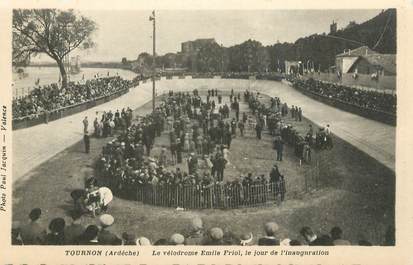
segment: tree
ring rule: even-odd
[[[257,52],[256,54],[257,64],[257,68],[258,72],[266,72],[270,71],[269,66],[270,68],[270,60],[269,49],[264,47],[259,47]]]
[[[67,87],[67,75],[64,63],[64,59],[71,52],[77,48],[88,49],[93,47],[94,43],[91,37],[92,33],[97,29],[95,22],[70,10],[42,9],[15,9],[13,12],[13,64],[17,65],[22,62],[28,62],[31,56],[43,53],[55,60],[59,68],[62,79],[62,87]]]
[[[216,43],[215,42],[213,43],[207,43],[201,47],[197,55],[198,70],[201,72],[213,72],[220,71],[222,62],[223,48]]]
[[[140,72],[141,73],[150,73],[152,70],[152,64],[153,62],[152,55],[146,52],[142,52],[144,53],[140,53],[137,59],[137,67],[135,70]]]

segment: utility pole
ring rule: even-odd
[[[156,28],[155,11],[153,11],[152,14],[152,16],[150,16],[149,20],[152,21],[153,25],[153,37],[152,35],[153,43],[153,52],[152,71],[152,84],[153,88],[152,95],[152,103],[153,113],[155,110],[155,86],[156,68],[156,63],[155,58],[156,54],[155,50],[156,44]]]

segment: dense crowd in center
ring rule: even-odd
[[[260,93],[244,92],[243,99],[249,105],[252,115],[240,111],[241,93],[230,92],[228,104],[223,102],[223,96],[216,90],[209,90],[205,101],[199,95],[196,89],[192,93],[186,93],[170,91],[152,113],[139,117],[132,124],[132,112],[129,108],[120,112],[104,112],[101,117],[96,117],[93,123],[95,137],[111,136],[115,130],[120,134],[106,145],[96,165],[96,174],[101,185],[107,186],[116,193],[122,196],[136,199],[138,187],[151,188],[145,185],[159,186],[184,187],[192,186],[195,190],[191,191],[195,196],[209,188],[219,186],[220,191],[215,191],[207,202],[222,205],[223,197],[214,193],[227,192],[242,199],[237,199],[237,204],[263,203],[278,198],[283,201],[286,193],[284,176],[280,173],[278,165],[274,164],[267,175],[257,175],[252,172],[247,174],[223,179],[226,166],[231,164],[229,157],[232,139],[236,137],[244,137],[245,130],[254,131],[258,140],[262,139],[262,133],[265,128],[273,137],[273,144],[277,154],[276,158],[277,162],[282,162],[284,143],[293,146],[296,156],[305,163],[311,163],[311,148],[332,148],[330,130],[321,128],[315,134],[311,125],[306,135],[300,135],[291,124],[286,124],[284,120],[288,113],[298,122],[302,122],[302,110],[297,105],[290,108],[277,97],[271,99],[269,106],[260,101]],[[169,146],[163,145],[157,157],[152,155],[155,138],[163,133],[169,134]],[[77,208],[85,212],[89,211],[84,204],[87,192],[75,197],[79,203]],[[181,206],[182,202],[178,202],[173,192],[172,198],[167,204]],[[256,194],[248,188],[258,184],[264,188]],[[88,122],[87,117],[83,120],[85,136],[88,140]],[[199,203],[204,205],[206,197],[200,195]],[[182,168],[184,159],[187,163],[188,169]],[[97,187],[87,187],[88,190],[93,190]],[[229,118],[232,111],[235,117]],[[87,141],[86,153],[89,149]]]
[[[311,159],[310,144],[313,145],[313,131],[311,127],[309,131],[305,137],[298,134],[291,124],[284,124],[283,119],[289,112],[288,105],[281,103],[279,98],[271,98],[271,105],[267,106],[259,100],[259,93],[252,93],[246,90],[243,96],[252,111],[252,116],[245,113],[240,114],[239,105],[241,94],[236,94],[232,91],[230,97],[230,106],[222,102],[222,97],[217,90],[209,90],[206,101],[202,101],[196,90],[191,93],[175,93],[171,91],[153,113],[140,117],[138,122],[126,127],[122,126],[120,135],[106,145],[103,149],[102,155],[97,164],[97,173],[109,186],[123,194],[136,194],[136,186],[145,184],[182,186],[187,185],[193,185],[202,188],[217,184],[249,186],[254,184],[277,183],[281,184],[276,192],[282,194],[283,199],[285,191],[284,177],[280,172],[277,164],[272,167],[268,176],[263,175],[255,176],[252,172],[231,180],[224,180],[224,173],[226,165],[230,164],[229,157],[232,139],[236,137],[243,137],[247,127],[255,131],[257,139],[261,139],[263,130],[268,128],[270,133],[274,138],[274,147],[277,151],[277,161],[282,161],[283,146],[285,142],[294,146],[298,157],[309,163]],[[169,148],[163,146],[157,159],[151,156],[151,152],[156,136],[160,136],[165,130],[169,135]],[[114,124],[131,124],[128,115],[115,115]],[[302,109],[292,105],[291,110],[292,115],[297,121],[301,121]],[[183,154],[186,154],[188,167],[187,171],[178,166],[174,170],[166,169],[171,166],[175,166],[183,162]],[[113,115],[109,112],[103,115],[101,120],[111,119]],[[95,134],[100,131],[95,119]],[[229,112],[234,111],[235,117],[230,118]],[[126,122],[122,122],[122,117],[126,117]],[[315,142],[319,143],[316,136]]]

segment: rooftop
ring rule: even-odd
[[[346,51],[335,56],[338,57],[351,57],[364,56],[372,54],[380,54],[370,49],[369,47],[365,46],[361,46],[355,49]]]

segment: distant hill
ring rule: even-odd
[[[352,27],[340,30],[334,33],[326,34],[316,34],[306,37],[298,39],[295,43],[291,44],[287,43],[273,45],[269,47],[270,55],[276,60],[271,60],[272,67],[276,67],[277,61],[292,60],[300,60],[305,63],[308,61],[313,62],[316,69],[320,66],[322,70],[326,70],[329,66],[334,65],[335,56],[347,49],[353,49],[365,45],[375,51],[382,53],[388,53],[395,54],[397,49],[396,45],[397,41],[396,34],[396,9],[388,9],[375,17],[363,23],[354,25]]]

